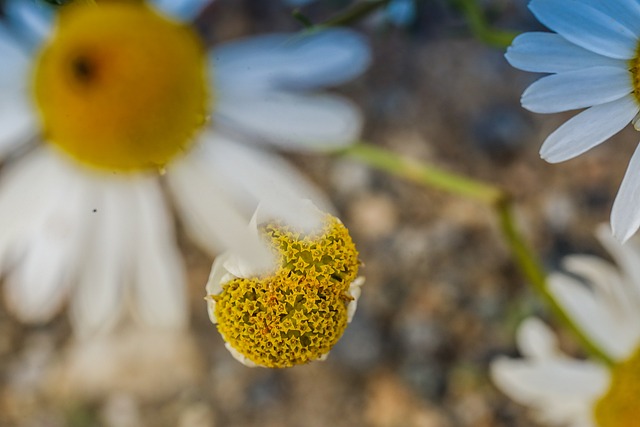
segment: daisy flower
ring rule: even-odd
[[[607,226],[598,229],[598,236],[611,253],[620,269],[595,256],[570,256],[565,261],[565,267],[571,275],[559,273],[552,274],[549,279],[550,290],[587,334],[589,338],[614,359],[616,363],[610,367],[591,360],[577,359],[562,353],[550,328],[537,318],[527,319],[520,327],[518,333],[518,346],[523,358],[516,359],[503,357],[492,363],[491,372],[494,383],[505,393],[519,403],[531,408],[538,421],[550,425],[577,427],[629,427],[637,425],[640,414],[638,399],[640,387],[640,245],[634,241],[623,246],[613,239]]]
[[[512,66],[527,71],[552,74],[536,81],[526,89],[522,96],[522,105],[528,110],[539,113],[553,113],[572,110],[585,109],[558,128],[543,143],[540,153],[543,159],[553,163],[569,160],[591,149],[614,135],[631,123],[639,130],[638,115],[640,107],[640,2],[633,0],[532,0],[529,7],[538,20],[556,33],[535,32],[525,33],[517,37],[507,51],[506,58]],[[631,160],[612,208],[611,223],[614,235],[624,242],[640,228],[640,148],[637,148]]]
[[[258,238],[247,231],[246,225],[260,198],[267,208],[285,219],[290,201],[304,195],[324,207],[328,204],[320,192],[288,163],[267,149],[322,150],[341,146],[357,139],[361,125],[360,113],[350,102],[337,96],[315,93],[316,89],[345,82],[360,74],[370,62],[367,44],[356,34],[346,30],[333,30],[310,35],[274,34],[226,43],[208,51],[189,22],[210,2],[206,0],[102,1],[63,6],[56,15],[28,0],[6,2],[7,23],[0,22],[0,157],[7,162],[0,175],[0,270],[5,279],[5,296],[10,309],[23,321],[48,321],[68,299],[72,325],[80,336],[108,330],[124,316],[125,301],[139,321],[158,327],[180,328],[187,319],[184,268],[176,243],[173,214],[174,210],[187,235],[212,255],[223,249],[248,258],[265,259],[270,252]]]
[[[230,253],[216,257],[206,289],[210,319],[216,325],[233,357],[247,366],[256,367],[284,368],[326,358],[331,348],[340,338],[354,315],[364,278],[358,276],[359,264],[358,253],[346,227],[336,218],[319,210],[309,201],[302,201],[292,208],[299,217],[290,216],[290,222],[273,217],[259,207],[249,226],[253,234],[267,241],[274,254],[272,267],[265,270],[251,261],[246,262]]]

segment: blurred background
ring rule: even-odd
[[[498,232],[493,213],[483,204],[412,184],[337,156],[308,155],[289,157],[329,194],[358,246],[367,281],[354,320],[326,362],[282,370],[251,369],[237,363],[224,348],[223,341],[207,317],[204,287],[212,260],[186,239],[180,240],[189,269],[192,316],[190,331],[176,338],[130,329],[85,346],[73,342],[65,312],[52,322],[33,326],[18,323],[0,303],[0,426],[5,427],[165,427],[281,427],[527,427],[536,425],[520,407],[501,394],[488,379],[488,364],[499,354],[515,355],[514,330],[521,318],[534,313],[556,324],[522,278]],[[514,195],[519,224],[549,270],[557,269],[561,256],[572,253],[592,253],[607,257],[592,235],[596,224],[608,220],[611,205],[637,138],[629,129],[587,154],[561,165],[550,165],[539,159],[538,150],[545,137],[571,114],[535,115],[519,107],[520,93],[537,76],[512,69],[503,58],[503,49],[488,46],[474,38],[457,2],[445,0],[417,1],[414,15],[400,25],[383,12],[373,14],[353,26],[370,38],[375,59],[367,75],[338,89],[360,105],[366,117],[365,141],[404,155],[507,188]],[[291,16],[292,6],[280,0],[217,0],[196,22],[210,44],[250,34],[299,30],[302,25]],[[494,27],[516,31],[542,30],[526,9],[526,0],[476,0]],[[303,7],[303,13],[314,22],[323,22],[351,4],[348,0],[320,0]],[[579,357],[584,354],[567,332],[559,330],[564,350]]]

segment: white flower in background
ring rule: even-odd
[[[550,290],[591,340],[615,360],[615,366],[609,367],[592,360],[580,360],[564,354],[559,348],[553,333],[540,319],[528,318],[520,327],[518,333],[518,346],[523,358],[518,359],[503,357],[493,362],[491,369],[492,380],[499,388],[518,403],[530,407],[538,420],[548,425],[578,427],[627,427],[636,426],[640,417],[639,397],[640,393],[640,245],[634,240],[623,246],[613,239],[607,226],[598,229],[598,236],[610,252],[620,269],[595,256],[569,256],[565,261],[566,270],[573,275],[557,273],[549,277]]]
[[[354,315],[364,278],[358,276],[359,264],[358,253],[345,226],[336,218],[320,211],[309,201],[302,201],[296,206],[291,206],[298,216],[290,215],[287,221],[276,220],[259,206],[250,224],[250,230],[269,244],[275,257],[270,267],[257,266],[252,262],[244,262],[231,254],[224,254],[216,258],[206,287],[209,314],[212,322],[216,325],[233,357],[245,365],[278,368],[288,367],[316,360],[324,360],[333,346],[340,338]]]
[[[212,255],[221,249],[266,261],[269,251],[245,226],[260,199],[266,199],[265,207],[285,219],[290,201],[306,196],[325,208],[328,203],[318,189],[281,158],[264,149],[322,150],[345,145],[358,138],[362,118],[351,102],[337,96],[313,93],[315,89],[344,82],[360,74],[370,62],[367,44],[356,34],[346,30],[333,30],[311,35],[275,34],[227,43],[208,52],[195,31],[186,23],[208,4],[207,0],[158,0],[151,2],[113,2],[61,7],[57,17],[28,0],[6,2],[7,24],[0,22],[0,160],[7,161],[0,174],[0,271],[5,278],[6,301],[17,316],[26,321],[44,321],[55,315],[68,297],[73,327],[81,336],[110,329],[123,315],[126,300],[135,315],[146,324],[166,328],[181,328],[187,320],[184,268],[176,243],[172,213],[167,203],[172,203],[187,234]]]
[[[512,66],[527,71],[552,74],[538,80],[526,89],[522,97],[522,106],[531,111],[541,113],[553,113],[572,110],[585,109],[562,125],[547,138],[541,149],[541,157],[553,164],[574,158],[608,139],[632,122],[639,130],[638,115],[640,107],[640,2],[633,0],[533,0],[528,6],[539,21],[557,33],[532,32],[519,35],[507,51],[506,58]],[[614,235],[624,242],[640,228],[640,145],[631,160],[612,209],[611,222]]]

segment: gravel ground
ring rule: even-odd
[[[327,361],[284,370],[249,369],[235,362],[223,347],[223,342],[208,319],[202,297],[211,259],[185,240],[181,242],[189,266],[192,313],[190,333],[177,337],[128,328],[101,342],[86,344],[73,341],[64,313],[49,324],[34,326],[21,325],[0,306],[0,427],[138,427],[145,426],[212,427],[287,427],[528,427],[536,425],[521,408],[504,397],[488,380],[487,369],[492,358],[500,354],[515,355],[514,330],[520,318],[535,313],[548,319],[547,310],[525,284],[499,234],[492,212],[477,202],[411,184],[345,159],[322,156],[298,156],[291,158],[330,194],[359,248],[367,280],[355,319]],[[462,17],[443,0],[425,0],[415,23],[406,29],[393,28],[374,18],[357,26],[370,36],[376,57],[368,75],[340,89],[358,102],[367,115],[366,141],[411,157],[506,187],[515,197],[519,223],[549,269],[556,268],[562,255],[575,252],[603,254],[592,233],[596,224],[608,219],[611,204],[637,137],[629,129],[589,154],[560,165],[548,165],[538,158],[538,149],[545,136],[569,116],[531,114],[519,107],[520,92],[536,77],[510,68],[499,51],[470,38]],[[200,27],[213,42],[246,34],[299,28],[279,1],[220,0],[199,20]],[[497,26],[522,31],[538,28],[521,0],[484,1]],[[346,2],[325,0],[304,10],[313,20],[323,20]],[[574,340],[562,333],[562,344],[569,353],[582,355]]]

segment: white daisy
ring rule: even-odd
[[[637,118],[640,108],[640,2],[632,0],[532,0],[528,7],[541,22],[556,33],[530,32],[517,37],[507,51],[506,58],[514,67],[527,71],[553,74],[537,81],[526,89],[522,97],[522,105],[530,111],[541,113],[552,113],[587,108],[561,126],[546,139],[541,149],[541,157],[552,163],[561,162],[576,157],[613,136],[631,122],[638,128]],[[640,147],[632,158],[613,206],[611,220],[614,235],[624,242],[640,228]]]
[[[133,313],[147,324],[169,328],[182,327],[187,319],[183,264],[178,251],[169,203],[173,204],[188,235],[211,255],[224,248],[245,256],[264,256],[268,252],[245,227],[259,199],[267,198],[267,207],[285,218],[288,200],[302,196],[327,204],[319,190],[281,158],[263,149],[270,147],[297,150],[329,149],[355,141],[361,128],[361,115],[349,101],[336,96],[311,92],[317,88],[339,84],[360,74],[369,65],[368,45],[356,34],[346,30],[333,30],[311,35],[275,34],[227,43],[208,52],[188,22],[210,1],[206,0],[156,0],[152,2],[99,2],[94,5],[64,6],[56,17],[31,1],[17,0],[6,3],[7,24],[0,23],[0,159],[8,160],[0,175],[0,271],[5,277],[6,299],[12,312],[25,321],[44,321],[52,317],[69,297],[71,320],[80,336],[110,329],[122,316],[125,300],[133,303]]]
[[[549,281],[551,291],[593,342],[606,351],[616,362],[611,368],[594,361],[575,359],[563,353],[550,329],[539,319],[529,318],[520,326],[518,333],[518,346],[523,358],[517,359],[503,357],[492,363],[491,372],[494,383],[504,392],[516,401],[533,409],[535,417],[545,424],[575,427],[629,427],[637,425],[640,414],[639,398],[640,386],[640,245],[632,241],[623,246],[613,239],[607,226],[598,229],[598,235],[619,266],[620,270],[602,259],[591,256],[569,256],[564,263],[569,275],[557,273],[550,276]]]
[[[271,266],[267,269],[227,253],[216,258],[206,287],[209,316],[220,332],[231,355],[246,366],[257,367],[283,368],[318,360],[325,360],[331,348],[340,338],[355,313],[364,278],[357,276],[360,264],[357,251],[346,228],[337,218],[322,212],[308,200],[291,206],[291,210],[297,213],[286,222],[272,216],[260,206],[252,218],[249,228],[254,235],[267,241],[275,256]]]

